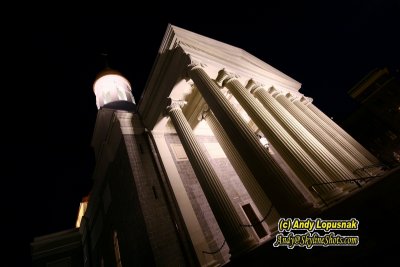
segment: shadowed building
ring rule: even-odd
[[[82,237],[78,228],[75,228],[35,238],[31,244],[32,264],[33,267],[58,267],[79,266],[83,266],[83,260]]]
[[[349,132],[383,162],[392,166],[400,165],[400,82],[398,70],[396,71],[384,68],[382,69],[376,69],[372,71],[351,89],[348,93],[359,105],[358,109],[349,116],[344,122],[344,126]]]
[[[98,112],[92,142],[97,163],[93,175],[94,183],[86,210],[79,220],[86,266],[218,266],[234,260],[273,238],[277,231],[279,217],[303,217],[317,215],[350,193],[359,190],[355,183],[347,182],[370,174],[354,172],[361,168],[378,163],[376,158],[312,104],[312,99],[298,92],[302,84],[243,50],[174,26],[169,25],[141,98],[137,106],[131,92],[131,85],[119,72],[107,69],[99,74],[94,84]],[[371,172],[380,170],[372,167]]]

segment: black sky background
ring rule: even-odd
[[[346,92],[371,70],[387,66],[394,68],[399,66],[399,24],[400,5],[398,1],[367,0],[363,1],[347,1],[343,4],[300,4],[291,5],[287,3],[237,6],[233,4],[208,9],[191,7],[177,8],[170,3],[158,5],[146,10],[138,7],[124,8],[106,8],[100,13],[92,12],[70,13],[66,16],[59,10],[29,19],[21,30],[12,33],[18,43],[8,54],[14,64],[9,68],[13,72],[11,89],[12,101],[8,101],[3,124],[3,154],[9,159],[4,162],[4,182],[2,198],[3,207],[4,239],[7,246],[3,252],[8,266],[30,266],[30,244],[34,237],[73,228],[81,198],[88,194],[92,185],[91,179],[94,166],[94,154],[90,145],[97,111],[92,86],[96,75],[104,66],[104,59],[100,54],[106,52],[111,67],[118,70],[131,82],[136,102],[139,100],[168,23],[241,48],[302,83],[301,92],[314,99],[314,104],[338,122],[356,107]]]

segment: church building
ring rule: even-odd
[[[98,111],[92,141],[96,162],[93,178],[93,187],[86,203],[82,203],[77,225],[82,235],[84,266],[220,266],[273,239],[277,232],[277,225],[280,218],[308,217],[315,216],[350,193],[359,190],[364,178],[380,172],[376,158],[313,104],[312,98],[301,93],[301,84],[272,66],[241,49],[169,24],[140,100],[134,100],[131,84],[116,70],[106,69],[99,74],[93,85]]]

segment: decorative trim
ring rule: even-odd
[[[286,96],[286,92],[285,92],[281,90],[277,90],[277,89],[273,87],[269,88],[272,90],[269,90],[271,95],[275,98],[276,98],[281,95]]]
[[[168,113],[169,112],[172,110],[177,109],[182,109],[185,104],[187,104],[187,102],[183,100],[174,100],[170,98],[167,98],[167,105],[166,109]]]
[[[201,112],[198,117],[199,122],[200,121],[204,119],[208,116],[211,111],[208,105],[206,104],[204,104],[201,110]]]
[[[176,43],[179,43],[179,47],[183,49],[188,54],[193,55],[200,59],[211,59],[219,64],[219,66],[239,68],[250,75],[255,72],[259,78],[268,77],[279,83],[294,89],[295,90],[299,90],[302,84],[275,68],[242,49],[201,35],[178,27],[173,25],[169,25],[161,46],[159,52],[161,54],[177,46]]]
[[[190,63],[188,65],[189,71],[200,68],[205,68],[206,66],[206,65],[199,61],[195,59],[191,56],[189,54]]]
[[[216,82],[222,84],[220,85],[225,86],[226,83],[228,83],[234,79],[238,79],[239,77],[240,76],[231,72],[227,72],[225,68],[224,68],[219,71],[217,76],[215,80]]]
[[[261,83],[257,82],[253,79],[251,78],[248,82],[245,87],[247,89],[253,94],[260,89],[261,89],[265,86]]]
[[[307,106],[308,105],[312,103],[313,101],[314,100],[310,97],[308,97],[302,96],[299,100],[300,102]]]

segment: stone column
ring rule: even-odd
[[[259,140],[223,94],[215,81],[211,79],[200,65],[193,63],[188,66],[188,75],[193,81],[195,85],[235,146],[239,153],[249,159],[246,163],[263,190],[270,198],[275,205],[280,215],[286,217],[300,216],[308,214],[313,211],[309,201],[305,197],[309,196],[309,192],[303,192],[294,184],[277,163],[265,149],[261,144]]]
[[[260,186],[243,159],[230,140],[223,128],[214,115],[207,106],[204,110],[202,116],[206,121],[211,129],[226,155],[255,204],[262,216],[267,216],[265,220],[272,232],[277,229],[277,223],[280,217],[276,209],[272,204],[270,200]]]
[[[332,120],[328,117],[314,105],[311,102],[308,106],[308,108],[312,111],[320,118],[326,123],[330,125],[333,128],[341,135],[358,150],[373,163],[379,163],[378,159],[374,156],[366,149],[352,137],[345,131]]]
[[[250,249],[257,244],[256,242],[245,229],[241,226],[241,222],[239,217],[235,210],[218,177],[196,139],[191,128],[182,112],[180,104],[176,102],[171,102],[167,109],[168,113],[175,128],[199,182],[202,188],[221,230],[230,249],[230,253],[233,257]]]
[[[331,180],[336,181],[347,179],[355,178],[352,172],[350,171],[341,163],[312,135],[285,109],[269,94],[260,86],[258,86],[252,89],[253,94],[260,102],[268,112],[267,113],[272,115],[280,124],[304,150],[324,171],[328,175]],[[237,79],[227,79],[226,84],[227,88],[230,89],[234,87],[238,93],[243,92],[245,89]]]
[[[292,102],[299,108],[311,119],[317,124],[321,126],[321,128],[335,140],[350,154],[354,157],[358,159],[364,166],[370,165],[379,161],[355,140],[342,129],[338,126],[330,119],[317,108],[313,105],[309,99],[302,97],[301,99],[297,99]]]
[[[272,99],[273,96],[281,106],[299,123],[296,124],[303,127],[316,139],[310,141],[316,141],[323,145],[327,150],[331,154],[344,165],[351,174],[357,169],[362,167],[362,164],[353,157],[346,151],[314,122],[308,117],[296,106],[289,100],[290,94],[284,95],[278,92],[275,88],[271,87],[268,91],[259,84],[250,79],[246,87],[246,88],[251,90],[256,97],[264,106],[268,105],[268,101],[274,104],[276,103]],[[316,147],[319,143],[315,143]],[[346,178],[353,178],[351,176]]]
[[[225,70],[220,70],[219,75],[220,81],[227,87],[254,122],[264,134],[278,152],[282,155],[293,170],[305,183],[308,186],[319,183],[331,182],[332,181],[329,176],[302,147],[298,143],[287,131],[292,129],[290,128],[284,128],[270,112],[274,113],[279,118],[289,115],[287,114],[278,113],[275,109],[267,112],[261,103],[256,100],[250,92],[248,92],[234,76],[228,74]],[[330,194],[330,190],[336,189],[335,184],[331,184],[320,188],[321,192],[325,194]],[[288,121],[289,123],[290,118],[284,118],[283,121]],[[302,138],[298,141],[304,141]],[[308,146],[312,145],[307,143]]]

